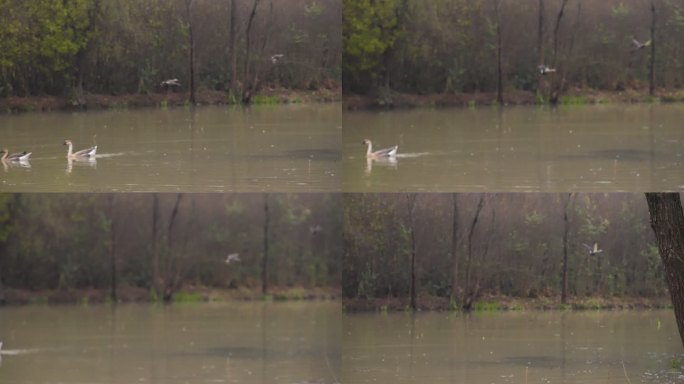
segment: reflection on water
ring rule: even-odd
[[[243,108],[213,107],[162,109],[136,109],[120,111],[96,111],[77,113],[41,113],[6,116],[0,116],[0,128],[4,145],[10,148],[20,148],[33,152],[31,173],[8,166],[0,181],[0,190],[25,192],[54,191],[193,191],[212,192],[235,191],[339,191],[341,112],[340,104],[313,104]],[[71,138],[76,150],[93,145],[96,134],[98,147],[97,166],[88,165],[80,172],[79,163],[66,164],[66,176],[64,171],[66,150],[63,144],[66,137]]]
[[[614,191],[683,190],[684,132],[681,128],[682,105],[607,105],[602,106],[564,107],[556,109],[528,107],[461,109],[424,109],[382,112],[350,112],[344,114],[343,157],[344,169],[343,190],[347,192],[436,191]],[[363,162],[366,147],[358,144],[363,137],[382,143],[395,143],[399,144],[398,163],[396,167],[371,169]]]
[[[0,312],[0,338],[3,342],[0,383],[135,383],[145,382],[168,383],[336,383],[340,375],[340,323],[341,309],[339,303],[247,303],[195,304],[167,306],[156,305],[84,306],[5,308]]]
[[[477,313],[470,315],[447,313],[425,313],[345,314],[343,321],[342,362],[344,383],[586,383],[667,383],[684,383],[684,376],[681,370],[671,370],[672,359],[683,357],[681,343],[672,310],[641,312],[563,312]]]

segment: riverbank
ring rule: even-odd
[[[87,94],[77,97],[44,96],[24,97],[12,97],[0,98],[0,111],[7,113],[90,110],[135,108],[144,107],[156,107],[163,108],[189,105],[187,92],[166,92],[164,93],[113,95]],[[262,90],[256,95],[252,97],[252,104],[281,104],[341,102],[341,88],[325,88],[308,91],[279,88],[267,88]],[[197,105],[227,105],[236,104],[236,100],[231,100],[224,91],[198,90],[196,95]]]
[[[204,287],[188,287],[174,294],[172,302],[205,302],[258,301],[268,300],[277,301],[300,301],[333,300],[339,297],[339,290],[327,287],[306,288],[300,287],[272,287],[268,295],[263,295],[260,289],[243,288],[233,289],[220,289]],[[15,289],[4,287],[1,303],[7,305],[51,304],[102,303],[112,302],[109,289],[76,289],[54,290],[39,290],[35,291]],[[150,291],[142,288],[130,287],[118,287],[117,292],[117,302],[125,303],[140,302],[154,302],[161,301]]]
[[[496,104],[496,93],[449,93],[424,95],[393,92],[385,96],[347,94],[343,96],[343,108],[350,111],[355,110],[391,109],[456,107],[466,107],[491,106]],[[684,102],[684,90],[671,91],[663,90],[657,91],[655,96],[650,96],[647,91],[632,90],[616,92],[577,89],[573,90],[562,96],[559,101],[559,105],[582,105],[620,103],[648,103],[671,102]],[[507,91],[504,95],[504,105],[508,106],[523,105],[548,105],[548,101],[539,100],[534,92],[528,91]]]
[[[635,309],[654,309],[671,308],[671,303],[669,297],[644,298],[638,297],[631,298],[621,297],[604,298],[600,297],[569,297],[567,304],[560,304],[560,297],[521,298],[502,296],[487,296],[474,303],[472,309],[476,311],[540,310],[612,310]],[[410,298],[388,298],[354,299],[344,298],[342,302],[344,310],[350,312],[399,311],[404,311],[410,308]],[[431,296],[422,296],[417,299],[417,308],[422,311],[447,311],[460,310],[460,306],[452,302],[448,298]]]

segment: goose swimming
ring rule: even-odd
[[[0,158],[3,162],[7,161],[12,162],[21,162],[28,161],[32,153],[24,151],[24,152],[9,154],[9,152],[6,148],[1,150],[0,153]]]
[[[599,249],[598,244],[596,241],[593,245],[593,247],[586,244],[583,244],[588,251],[590,256],[593,256],[601,253],[604,251],[601,249]]]
[[[69,139],[65,140],[63,145],[68,145],[67,159],[94,159],[96,154],[97,149],[97,145],[93,146],[93,147],[73,152],[73,144]]]
[[[364,139],[362,143],[367,145],[367,158],[375,159],[384,158],[394,158],[397,153],[398,147],[397,145],[387,148],[383,149],[373,152],[372,147],[372,142],[368,139]]]

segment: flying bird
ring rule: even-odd
[[[272,63],[273,64],[277,64],[284,56],[284,54],[273,54],[270,59]]]
[[[651,45],[651,40],[645,41],[647,42],[642,43],[637,40],[633,38],[632,41],[632,42],[634,46],[634,50],[639,50],[643,48]]]
[[[182,85],[181,84],[177,78],[172,78],[174,79],[168,79],[161,82],[160,85],[163,87],[170,87],[168,88],[175,86],[175,87],[179,87]]]
[[[556,72],[556,70],[555,68],[551,68],[544,64],[542,64],[537,67],[537,68],[542,76],[548,73]]]
[[[228,255],[225,261],[226,264],[229,264],[233,262],[239,262],[241,261],[238,253],[233,253]]]
[[[583,244],[585,248],[587,248],[588,251],[590,256],[593,256],[601,253],[604,251],[601,249],[599,249],[598,244],[597,242],[594,242],[593,247],[586,244]]]

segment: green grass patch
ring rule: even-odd
[[[279,104],[279,99],[277,96],[261,95],[254,95],[252,99],[252,104],[263,105]]]
[[[501,309],[501,305],[497,302],[493,302],[483,301],[481,302],[476,302],[472,308],[476,311],[496,311]]]
[[[460,302],[461,301],[456,300],[455,298],[451,297],[449,302],[448,309],[450,311],[458,311],[460,310],[462,306]]]
[[[574,96],[566,95],[565,96],[561,96],[560,100],[560,104],[563,105],[585,105],[589,103],[587,97],[585,96],[578,95]]]
[[[468,105],[469,110],[470,109],[475,109],[477,105],[476,101],[474,100],[470,100],[467,105]]]
[[[164,100],[160,102],[160,108],[164,110],[168,109],[169,105],[168,101],[166,100]]]
[[[661,101],[660,97],[654,96],[648,96],[647,98],[647,102],[653,104],[657,104],[661,102]]]
[[[174,295],[173,296],[173,300],[171,300],[175,303],[195,303],[204,301],[204,300],[200,294],[195,292],[180,292]]]

